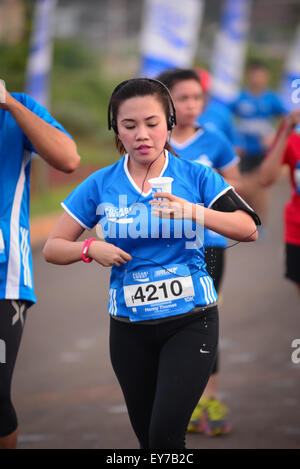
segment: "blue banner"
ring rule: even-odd
[[[30,52],[27,65],[26,84],[26,92],[40,104],[46,107],[49,107],[49,78],[52,62],[52,48],[53,26],[54,14],[57,0],[37,0],[35,10],[31,40]]]
[[[183,2],[179,2],[172,0],[145,0],[144,18],[142,22],[141,41],[141,64],[139,74],[141,76],[153,77],[168,68],[179,67],[187,68],[193,65],[199,32],[202,19],[203,7],[204,3],[203,0],[186,0]]]
[[[212,59],[211,68],[212,79],[211,90],[212,95],[220,101],[226,104],[230,102],[235,98],[239,91],[244,69],[245,57],[250,18],[250,0],[226,0],[222,14],[220,30],[217,34],[215,46]]]
[[[283,81],[282,85],[281,92],[282,99],[287,109],[290,111],[294,109],[300,109],[300,24],[298,26],[295,39],[291,47],[285,67]]]

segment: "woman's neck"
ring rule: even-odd
[[[183,143],[187,140],[194,135],[197,130],[195,126],[178,126],[178,125],[173,129],[172,134],[172,139],[179,143]]]
[[[129,155],[128,160],[128,170],[131,176],[137,185],[141,188],[142,184],[144,183],[143,191],[148,192],[151,187],[148,180],[154,177],[158,177],[161,173],[165,164],[165,151],[163,150],[158,157],[151,162],[147,163],[138,161],[133,158]]]

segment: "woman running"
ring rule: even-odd
[[[173,154],[168,141],[169,132],[176,122],[175,109],[167,87],[155,80],[139,78],[122,82],[112,93],[108,111],[109,128],[114,129],[117,148],[123,156],[119,161],[94,173],[76,188],[62,204],[65,211],[44,247],[44,254],[47,261],[57,264],[69,264],[83,260],[88,263],[94,260],[103,266],[111,267],[108,310],[110,314],[110,354],[113,367],[123,392],[132,426],[142,448],[184,448],[186,430],[191,415],[206,385],[214,363],[218,338],[218,319],[217,296],[212,280],[205,270],[204,251],[200,243],[203,221],[207,228],[238,241],[253,241],[257,239],[256,224],[260,222],[256,215],[221,177],[210,168],[180,159]],[[152,195],[150,180],[157,177],[172,178],[172,191]],[[85,229],[90,230],[99,223],[105,240],[89,239],[83,242],[77,240]]]

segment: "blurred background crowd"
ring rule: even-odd
[[[162,71],[165,66],[203,67],[216,77],[216,93],[221,100],[232,98],[244,84],[246,64],[250,61],[259,60],[268,67],[270,74],[270,86],[285,98],[282,89],[285,77],[297,72],[297,57],[291,65],[291,57],[297,46],[297,30],[300,20],[300,3],[296,0],[240,0],[235,2],[218,0],[183,2],[185,6],[172,1],[100,0],[88,0],[84,2],[77,0],[0,0],[0,73],[9,91],[24,91],[49,108],[51,112],[68,130],[76,141],[82,159],[80,167],[73,175],[67,177],[48,167],[40,168],[38,162],[33,163],[31,217],[57,210],[58,204],[73,187],[94,169],[115,161],[116,156],[106,124],[106,107],[113,86],[123,79]],[[230,75],[229,90],[219,86],[224,73]],[[159,41],[164,41],[163,58],[159,57],[162,43],[153,41],[151,34],[162,35]],[[35,81],[42,68],[42,81]],[[153,60],[157,62],[153,70]],[[155,8],[159,13],[156,18]]]

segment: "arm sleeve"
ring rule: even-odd
[[[66,131],[62,125],[54,119],[51,115],[44,107],[39,104],[32,98],[26,94],[22,94],[21,97],[20,102],[32,112],[49,124],[61,131],[67,135],[72,138],[70,134]],[[26,149],[32,152],[36,152],[34,147],[25,134],[24,135],[24,145]]]
[[[90,230],[96,225],[100,218],[97,212],[97,208],[100,204],[100,200],[98,188],[93,174],[91,176],[81,183],[61,204],[65,211],[84,228]]]
[[[234,190],[235,189],[230,188],[227,192],[220,197],[212,204],[211,208],[218,211],[225,212],[233,212],[237,210],[243,210],[251,216],[254,221],[256,225],[261,225],[261,222],[258,216],[254,211]]]

